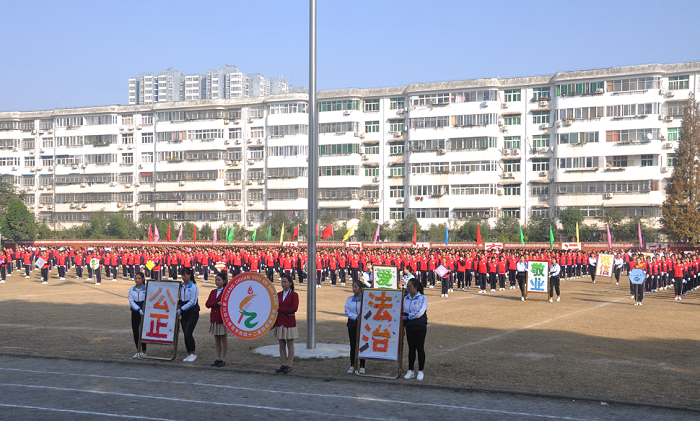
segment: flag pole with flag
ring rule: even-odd
[[[554,250],[553,249],[554,245],[554,236],[551,224],[550,226],[549,235],[550,249]]]
[[[149,223],[148,240],[150,242],[154,241],[153,240],[153,236],[152,227]]]
[[[154,225],[155,230],[154,239],[154,243],[156,243],[160,240],[160,236],[158,230],[157,225]]]
[[[282,227],[282,229],[281,230],[279,243],[281,244],[283,243],[284,231],[284,221]]]
[[[256,227],[253,234],[252,235],[252,240],[255,245],[257,231],[257,227]]]
[[[606,223],[607,236],[607,240],[609,249],[612,249],[612,243],[610,230],[609,225],[610,224]]]
[[[194,227],[193,240],[193,242],[196,242],[197,231],[197,227],[195,223]]]
[[[321,240],[325,239],[326,238],[332,237],[334,236],[332,224],[324,228],[324,229],[321,236]]]
[[[414,234],[413,232],[412,242],[414,246],[417,244],[417,224],[414,224]]]
[[[233,242],[234,234],[234,227],[230,227],[230,229],[228,232],[227,238],[228,244],[231,244],[232,240]]]
[[[292,235],[291,241],[294,241],[295,239],[299,234],[299,224],[297,224],[294,231]]]
[[[480,225],[477,224],[477,240],[476,238],[477,245],[477,249],[482,243],[482,238],[480,230]]]
[[[523,246],[527,245],[526,244],[524,240],[523,231],[522,232],[522,227],[519,223],[519,231],[520,241]]]
[[[179,232],[176,243],[180,243],[182,236],[183,226],[181,223],[180,227]]]
[[[638,223],[638,235],[639,239],[640,249],[644,250],[644,245],[643,240],[641,227],[641,223],[639,221]]]
[[[267,243],[271,242],[270,241],[271,235],[271,224],[269,224],[268,231]]]
[[[444,240],[446,247],[448,244],[449,236],[448,227],[447,223],[446,222],[445,232],[445,236]]]
[[[169,223],[168,228],[165,240],[169,242],[170,240],[171,242],[171,226]]]
[[[354,235],[355,226],[354,225],[350,227],[350,228],[341,241],[344,242],[350,237],[353,235]]]
[[[581,248],[579,236],[579,229],[578,222],[576,222],[576,240],[578,249],[580,250]],[[551,230],[551,225],[550,228]]]
[[[378,223],[376,231],[374,238],[373,245],[376,245],[380,232],[380,226]]]
[[[229,238],[229,228],[230,227],[226,226],[225,239],[225,241],[229,242],[230,245]]]
[[[217,231],[219,230],[215,229],[214,228],[213,240],[212,244],[216,244],[217,240]]]

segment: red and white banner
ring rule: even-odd
[[[561,243],[561,250],[580,250],[578,243]]]
[[[504,244],[502,243],[484,243],[485,247],[485,250],[490,251],[502,251],[504,248]]]
[[[667,243],[651,242],[647,242],[646,245],[646,249],[650,251],[655,251],[666,250],[666,252],[669,248],[669,244]]]
[[[346,242],[345,244],[347,248],[355,248],[362,249],[362,242]]]
[[[282,243],[283,248],[284,247],[298,247],[298,242],[294,241],[286,241]]]
[[[430,248],[430,243],[428,242],[417,242],[416,244],[415,242],[414,248]]]

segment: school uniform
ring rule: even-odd
[[[221,295],[223,292],[224,288],[212,290],[205,304],[207,308],[211,309],[210,316],[210,324],[209,333],[216,335],[227,335],[228,332],[224,324],[221,312],[221,308],[218,303],[221,299]]]
[[[550,277],[549,294],[550,300],[552,299],[554,290],[556,290],[557,296],[560,296],[560,279],[561,267],[556,263],[554,263],[549,266]]]
[[[198,303],[198,298],[199,292],[196,283],[192,280],[187,284],[182,283],[180,289],[180,296],[178,314],[181,318],[180,320],[183,331],[186,348],[188,354],[195,353],[195,341],[193,337],[193,332],[196,326],[199,317],[200,307]]]
[[[407,318],[403,322],[409,349],[408,354],[408,369],[413,371],[416,355],[418,355],[419,371],[423,371],[425,362],[425,353],[424,346],[427,329],[428,320],[427,315],[428,304],[427,299],[423,294],[417,293],[413,298],[409,293],[404,297],[403,308],[404,315]]]
[[[279,305],[277,318],[275,322],[274,336],[279,340],[293,340],[299,337],[295,316],[298,309],[299,301],[298,294],[291,289],[287,291],[280,291],[278,294],[278,299]]]
[[[131,313],[131,324],[135,345],[138,349],[140,334],[141,321],[145,304],[146,294],[146,287],[144,283],[141,288],[133,287],[129,289],[129,301]],[[146,343],[143,343],[141,347],[142,352],[146,353]]]
[[[526,284],[527,280],[528,262],[518,262],[516,265],[516,276],[521,293],[521,297],[526,297]]]
[[[358,321],[362,305],[362,297],[356,298],[354,295],[347,298],[345,306],[345,313],[348,318],[347,324],[346,324],[348,332],[350,345],[350,354],[351,366],[354,366],[357,353],[357,332],[359,324]],[[360,367],[365,368],[365,359],[360,359]]]
[[[595,283],[596,270],[597,262],[597,258],[593,255],[591,255],[588,260],[588,262],[589,272],[593,283]]]

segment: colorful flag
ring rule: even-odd
[[[168,229],[165,240],[167,241],[171,241],[171,226],[169,223]]]
[[[608,223],[606,223],[607,236],[607,240],[609,249],[612,249],[612,243],[610,229]]]
[[[448,244],[449,237],[448,226],[446,222],[445,233],[445,239],[444,239],[446,247]]]
[[[256,227],[253,234],[252,235],[252,240],[255,244],[256,239],[257,227]]]
[[[214,231],[213,238],[213,243],[214,245],[217,241],[217,234],[218,236],[217,231],[219,230],[215,229]]]
[[[180,227],[179,232],[176,243],[180,243],[182,236],[183,225],[181,223]]]
[[[641,224],[642,223],[638,222],[638,235],[639,239],[640,249],[644,249],[643,237],[642,236]]]
[[[297,224],[293,233],[291,241],[294,241],[295,239],[299,234],[299,224]]]
[[[579,229],[578,222],[576,222],[576,240],[579,251],[581,249],[579,235]]]
[[[198,226],[194,225],[194,231],[193,238],[193,242],[196,242],[197,231],[197,227]]]
[[[550,249],[554,250],[553,249],[554,243],[554,237],[552,227],[550,224]]]
[[[519,232],[521,244],[524,246],[526,245],[525,243],[523,234],[522,229],[522,227],[519,223]]]
[[[319,233],[319,226],[317,222],[316,227],[316,237],[318,237]]]
[[[225,239],[228,243],[229,239],[229,228],[227,225],[225,235]]]
[[[325,239],[326,238],[332,237],[334,236],[332,224],[324,228],[324,229],[321,236],[321,240]]]
[[[350,237],[353,235],[354,235],[354,231],[355,229],[354,225],[350,227],[350,228],[341,241],[344,242]]]
[[[158,230],[157,225],[154,225],[155,230],[154,239],[154,243],[157,243],[159,241],[160,237]]]
[[[282,229],[281,230],[279,243],[281,244],[283,243],[284,231],[284,221],[282,227]]]
[[[414,234],[413,232],[412,242],[414,246],[417,244],[417,224],[414,224]]]
[[[380,226],[378,223],[376,231],[374,238],[373,245],[376,245],[379,235],[380,231]]]
[[[233,240],[234,238],[234,227],[230,227],[230,228],[227,239],[229,245]]]
[[[268,228],[268,236],[267,240],[268,244],[270,242],[271,234],[271,223]]]
[[[481,243],[482,245],[482,237],[480,231],[480,227],[481,226],[477,225],[477,237],[476,242],[477,240],[477,245],[478,247]]]
[[[153,241],[153,238],[152,227],[149,223],[148,241],[151,242]]]

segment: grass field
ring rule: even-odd
[[[699,407],[700,361],[697,357],[700,333],[697,328],[700,292],[692,292],[682,301],[674,301],[672,289],[647,295],[641,307],[632,305],[627,278],[623,277],[619,286],[604,281],[593,284],[586,278],[562,281],[562,301],[553,303],[532,299],[521,303],[517,289],[478,295],[475,290],[452,292],[448,298],[441,298],[439,287],[427,290],[429,323],[426,344],[425,383],[530,391]],[[0,285],[0,303],[3,308],[0,324],[0,352],[129,360],[134,353],[127,296],[131,280],[103,281],[101,286],[74,278],[72,269],[65,281],[58,281],[53,270],[49,285],[42,285],[37,271],[28,279],[16,272]],[[350,286],[317,289],[317,342],[322,343],[348,343],[343,306],[351,291]],[[273,370],[279,366],[278,359],[255,354],[253,348],[277,343],[269,333],[260,340],[249,342],[230,337],[227,367]],[[208,310],[203,305],[214,284],[198,281],[202,311],[195,335],[199,360],[191,364],[208,366],[214,359],[214,339],[208,332],[209,322]],[[344,376],[350,364],[348,358],[327,360],[295,360],[294,372]],[[297,346],[304,346],[306,335],[306,285],[297,288],[301,305],[297,314],[301,337]],[[177,362],[186,356],[181,338]],[[380,364],[371,361],[366,364],[370,374]]]

